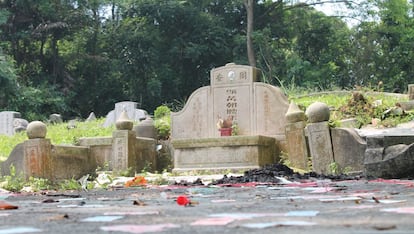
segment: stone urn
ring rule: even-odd
[[[291,102],[288,109],[286,114],[285,115],[287,122],[292,123],[303,121],[306,119],[305,113],[295,104],[297,103]]]
[[[46,137],[47,131],[47,125],[40,121],[31,121],[27,126],[26,133],[29,139],[44,138]]]
[[[308,120],[310,123],[314,123],[328,121],[330,117],[330,111],[328,106],[327,105],[327,104],[320,102],[314,102],[307,108],[306,113],[305,113],[308,118]]]
[[[157,132],[155,127],[154,122],[152,118],[147,118],[134,127],[134,129],[136,132],[138,137],[143,137],[155,139],[157,138]]]
[[[123,110],[120,115],[118,119],[116,120],[115,125],[117,130],[132,130],[133,126],[133,121],[130,119],[129,118],[126,111],[124,110]]]

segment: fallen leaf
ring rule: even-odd
[[[46,199],[41,202],[43,203],[54,203],[59,202],[59,201],[49,198],[50,199]]]
[[[140,206],[145,206],[148,205],[143,202],[139,200],[134,200],[133,203],[133,205]]]
[[[395,226],[397,225],[377,225],[373,227],[374,229],[383,231],[384,230],[389,230],[398,228]]]
[[[10,204],[3,201],[0,201],[0,210],[7,210],[14,209],[18,209],[18,206],[15,206]]]
[[[46,220],[49,221],[54,221],[68,219],[69,217],[69,215],[67,214],[62,214],[64,215],[59,215],[47,218]]]

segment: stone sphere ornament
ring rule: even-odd
[[[129,118],[126,111],[124,110],[123,110],[120,115],[118,119],[116,120],[115,125],[117,130],[132,130],[133,128],[133,121],[130,119]]]
[[[40,121],[31,121],[27,126],[26,133],[29,139],[44,138],[46,137],[47,131],[47,125]]]
[[[314,123],[328,121],[330,117],[330,111],[328,105],[324,103],[320,102],[314,102],[307,108],[305,113],[308,118],[308,120],[310,123]]]

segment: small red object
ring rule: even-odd
[[[177,204],[181,206],[187,206],[191,204],[190,198],[189,200],[188,197],[183,195],[179,196],[178,196],[176,200]]]

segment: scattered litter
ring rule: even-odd
[[[158,215],[159,213],[159,211],[144,211],[140,212],[107,212],[103,214],[106,215],[125,215],[123,216],[128,215]]]
[[[110,222],[120,219],[121,219],[125,216],[95,216],[93,217],[86,218],[80,221],[84,222]]]
[[[414,214],[414,207],[402,207],[398,208],[391,208],[381,209],[381,211],[390,212],[405,214]]]
[[[366,200],[369,202],[381,203],[385,204],[389,204],[402,203],[406,202],[406,200],[398,200],[382,199],[374,199],[374,196],[372,200]]]
[[[310,190],[310,193],[327,193],[327,192],[339,190],[339,188],[329,187],[321,187],[313,188],[315,187],[311,187],[309,188],[302,188],[305,190]]]
[[[88,174],[83,176],[79,179],[78,180],[79,184],[80,183],[82,190],[87,191],[88,179],[91,176]]]
[[[187,189],[188,193],[194,196],[195,195],[201,195],[205,197],[208,197],[204,195],[210,195],[211,195],[217,192],[218,189],[217,188],[203,187],[198,187],[194,188],[189,188]],[[208,196],[210,197],[212,196]]]
[[[307,195],[303,196],[289,196],[283,197],[285,196],[273,197],[269,198],[272,200],[281,200],[285,199],[290,200],[296,200],[300,199],[305,200],[312,200],[329,199],[334,199],[341,198],[341,196],[333,195]]]
[[[259,223],[252,223],[240,225],[243,227],[250,228],[264,229],[265,228],[283,226],[310,226],[315,225],[318,223],[303,221],[279,221],[281,222],[277,222]]]
[[[136,234],[139,233],[154,232],[158,232],[165,231],[172,228],[178,228],[181,226],[179,225],[174,224],[166,223],[168,224],[148,225],[125,225],[107,226],[101,227],[101,230],[106,231],[118,231],[132,233]]]
[[[360,197],[348,196],[350,197],[346,197],[330,198],[323,198],[318,200],[322,202],[326,202],[343,201],[359,201],[363,199]]]
[[[346,207],[343,208],[352,209],[367,209],[378,208],[378,206],[374,205],[360,205],[356,206]]]
[[[125,182],[125,187],[132,187],[143,186],[147,185],[147,179],[146,181],[145,177],[141,176],[136,176],[131,180],[129,180]]]
[[[290,216],[305,217],[309,217],[316,216],[319,212],[320,211],[304,210],[302,211],[292,211],[288,212],[285,216]]]
[[[306,182],[302,183],[298,182],[293,182],[295,183],[290,183],[283,186],[290,187],[318,187],[318,183],[316,182]]]
[[[65,198],[57,200],[60,202],[69,201],[79,201],[86,200],[86,198],[82,198],[81,197],[77,198]]]
[[[79,194],[70,194],[54,193],[48,193],[44,195],[49,196],[57,197],[59,196],[71,198],[79,198],[82,196]],[[63,199],[58,199],[61,200]]]
[[[69,205],[62,205],[56,206],[59,208],[100,208],[105,207],[104,205],[96,204],[73,204]]]
[[[58,215],[51,217],[49,217],[45,220],[50,221],[55,221],[60,220],[69,219],[69,215],[68,214],[64,214],[62,215]]]
[[[206,218],[197,220],[190,224],[190,225],[195,226],[223,226],[228,224],[236,220],[235,218],[229,217],[214,217],[212,218]]]
[[[97,200],[102,201],[121,201],[126,199],[123,198],[115,198],[117,197],[113,198],[105,197],[99,197],[101,198],[97,198]]]
[[[212,214],[208,216],[213,217],[224,217],[238,219],[249,219],[259,217],[270,217],[279,216],[283,216],[286,214],[280,213],[221,213],[219,214]]]
[[[236,202],[236,200],[230,199],[222,199],[220,200],[211,200],[212,203],[223,203]]]
[[[18,209],[18,206],[12,205],[3,201],[0,201],[0,210],[5,210]]]
[[[407,187],[414,187],[414,182],[412,181],[405,180],[393,179],[381,179],[381,178],[379,179],[371,180],[368,182],[373,183],[385,183],[390,184],[405,185]]]
[[[42,232],[42,230],[40,229],[29,227],[17,227],[13,228],[5,229],[0,229],[0,234],[12,234],[27,233]]]

